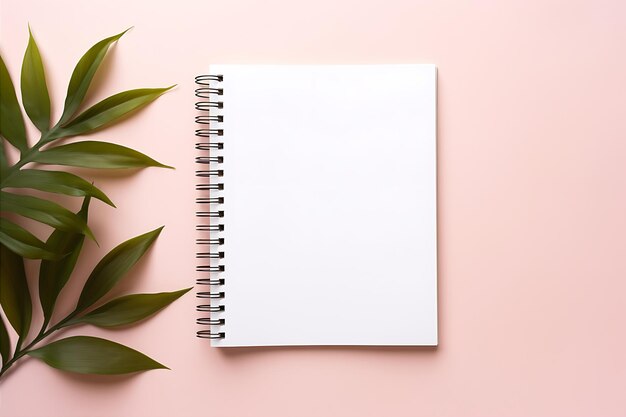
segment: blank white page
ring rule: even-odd
[[[225,332],[225,339],[212,341],[213,346],[323,345],[437,345],[436,196],[436,68],[432,65],[211,65],[211,74],[223,74],[223,81],[215,86],[223,89],[223,107],[224,123],[223,150],[224,190],[212,196],[223,195],[224,250],[225,284],[219,290],[225,292],[225,312],[212,314],[226,323],[211,330]]]

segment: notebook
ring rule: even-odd
[[[436,67],[432,65],[210,65],[210,75],[196,76],[197,168],[198,186],[197,264],[198,312],[198,336],[209,339],[212,346],[348,345],[437,346],[436,119]]]

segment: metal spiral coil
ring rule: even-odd
[[[224,238],[215,238],[211,239],[211,238],[206,239],[202,238],[198,238],[200,239],[196,239],[196,244],[202,245],[200,244],[217,245],[223,245],[224,243]]]
[[[221,127],[225,116],[213,113],[225,107],[221,97],[225,93],[220,83],[224,80],[222,75],[201,75],[194,78],[198,86],[195,91],[195,96],[202,100],[195,103],[195,109],[202,114],[195,115],[195,122],[200,126],[195,131],[195,136],[202,139],[194,145],[201,154],[195,158],[196,164],[209,165],[212,169],[199,169],[194,173],[200,182],[196,184],[196,190],[203,195],[196,197],[196,203],[209,209],[196,211],[197,218],[207,220],[196,225],[196,231],[201,232],[202,236],[196,239],[196,245],[203,245],[207,249],[196,251],[196,259],[208,262],[196,266],[196,273],[202,275],[196,278],[196,285],[207,286],[208,290],[196,292],[197,298],[210,300],[208,304],[201,304],[196,307],[197,312],[210,313],[209,317],[197,317],[197,324],[211,327],[197,331],[198,338],[223,339],[226,334],[224,330],[226,319],[217,315],[225,310],[224,300],[225,292],[221,289],[225,282],[223,275],[225,268],[223,261],[226,253],[218,247],[224,245],[224,238],[218,235],[224,230],[223,219],[226,215],[221,207],[224,203],[224,196],[214,194],[224,190],[224,184],[221,178],[224,174],[223,169],[213,166],[223,164],[223,156],[214,154],[224,149],[224,143],[213,138],[224,137],[224,131]]]
[[[196,176],[201,177],[215,176],[219,176],[219,177],[223,176],[223,170],[199,170],[197,171],[196,172]]]
[[[209,184],[197,184],[196,186],[196,190],[223,190],[224,188],[224,184],[222,183],[213,183]]]
[[[223,163],[223,156],[212,156],[214,157],[208,156],[198,156],[200,157],[196,157],[196,163],[209,165],[210,164],[219,164]]]
[[[199,124],[209,124],[212,122],[223,122],[225,116],[221,115],[197,115],[195,118],[195,122]]]
[[[199,272],[224,272],[225,270],[225,266],[223,265],[197,265],[196,267],[196,271]]]
[[[225,281],[224,279],[212,279],[208,278],[210,279],[198,279],[197,282],[198,283],[202,285],[224,285]]]
[[[196,225],[196,231],[202,231],[217,232],[224,231],[224,225],[222,224],[215,225],[211,224],[200,224]]]
[[[205,292],[198,292],[197,295],[198,298],[221,299],[224,298],[225,294],[224,292],[215,292],[207,291]]]
[[[215,142],[217,143],[211,142],[207,142],[205,143],[197,143],[196,146],[196,150],[200,150],[223,149],[223,143],[221,142]]]
[[[200,197],[196,198],[196,203],[199,204],[223,204],[224,202],[224,198],[222,197]]]
[[[224,217],[224,211],[197,211],[196,214],[197,217],[214,217],[212,218],[220,217],[218,218]]]
[[[218,312],[225,311],[225,306],[221,305],[217,306],[209,304],[204,304],[202,305],[198,305],[197,307],[197,311],[202,312]]]
[[[204,129],[196,129],[196,136],[202,137],[219,136],[223,136],[223,129],[206,129],[202,128]]]

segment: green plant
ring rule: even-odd
[[[119,168],[168,167],[137,151],[110,142],[82,141],[59,145],[60,139],[83,135],[103,128],[153,101],[172,87],[130,90],[108,97],[77,115],[94,76],[110,48],[126,31],[98,42],[83,55],[73,71],[68,88],[62,115],[56,124],[50,126],[50,102],[42,59],[35,41],[29,29],[29,41],[23,61],[21,75],[21,93],[24,110],[42,136],[32,147],[28,143],[24,121],[12,81],[4,62],[0,56],[0,211],[4,214],[0,219],[0,304],[5,315],[18,337],[13,349],[5,321],[0,314],[0,356],[2,360],[1,376],[23,356],[28,355],[42,360],[50,366],[68,371],[93,374],[118,374],[166,367],[141,353],[108,340],[85,336],[69,337],[37,347],[39,343],[60,329],[81,324],[89,324],[101,327],[117,327],[137,322],[157,312],[184,294],[188,289],[168,293],[127,295],[97,306],[99,302],[141,258],[159,236],[162,227],[124,242],[109,252],[96,266],[87,280],[73,311],[55,324],[50,324],[57,298],[72,274],[86,237],[96,240],[88,225],[88,211],[92,197],[114,207],[110,199],[89,181],[69,172],[37,169],[26,164],[64,165],[91,168]],[[37,334],[27,343],[34,306],[24,267],[24,258],[40,260],[38,292],[44,323]],[[11,191],[5,189],[30,189],[84,198],[81,209],[75,213],[52,201]],[[45,242],[5,216],[6,212],[51,226],[53,230]],[[19,159],[13,164],[9,164],[5,150],[5,141],[19,151]]]

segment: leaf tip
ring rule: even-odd
[[[165,226],[162,226],[150,231],[141,236],[148,238],[149,242],[150,240],[150,245],[158,238],[162,231]]]
[[[123,31],[112,37],[113,41],[117,41],[118,40],[124,35],[128,32],[132,30],[134,27],[135,26],[131,26],[129,27]]]
[[[193,289],[193,287],[190,287],[175,291],[172,293],[171,293],[174,297],[172,301],[174,301],[178,299]]]
[[[32,31],[32,29],[29,22],[28,24],[29,41],[29,45],[30,44],[35,42],[34,37]]]
[[[162,88],[158,89],[160,90],[160,94],[163,94],[177,87],[177,84],[172,84],[172,85]]]
[[[162,226],[150,232],[148,232],[149,235],[153,235],[151,237],[151,241],[153,241],[157,239],[165,226]]]
[[[154,368],[151,369],[157,369],[172,370],[169,367],[151,358],[150,358],[154,363]]]
[[[154,362],[154,366],[155,365],[153,369],[158,369],[171,370],[169,367],[151,358],[150,359]]]
[[[160,162],[150,158],[147,159],[150,159],[149,164],[148,164],[145,166],[150,166],[158,168],[175,169],[173,166],[171,166],[161,163]]]

